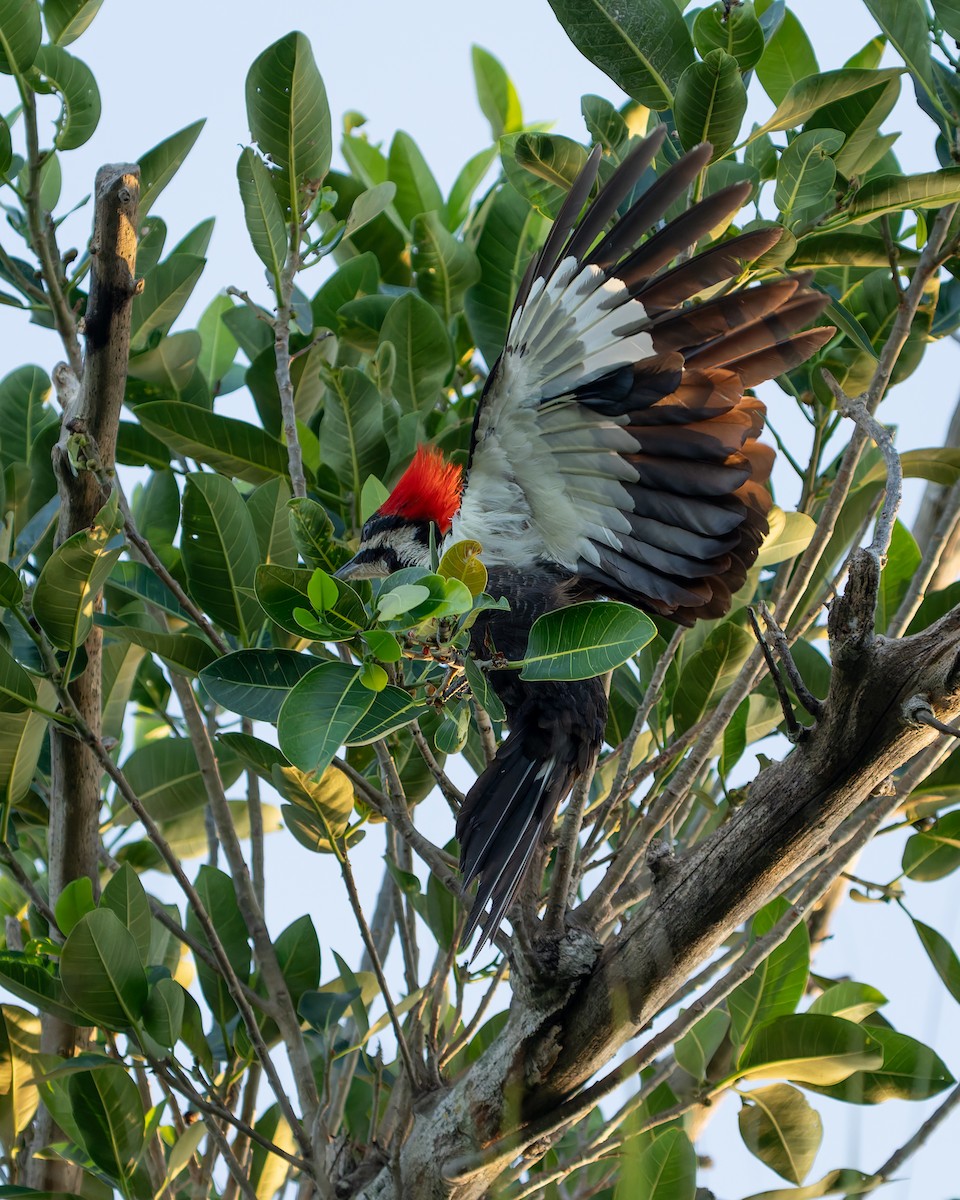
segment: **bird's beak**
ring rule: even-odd
[[[354,556],[333,573],[333,578],[345,581],[360,574],[363,568],[363,564],[357,562],[357,557]]]

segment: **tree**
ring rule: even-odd
[[[681,12],[673,0],[640,0],[633,6],[551,0],[568,35],[631,99],[583,98],[587,140],[603,144],[605,172],[657,121],[669,128],[657,169],[705,138],[716,147],[695,194],[748,178],[755,204],[735,225],[777,220],[788,232],[753,275],[810,269],[839,331],[814,360],[778,381],[810,425],[812,453],[780,447],[803,484],[797,512],[777,510],[759,562],[727,617],[685,632],[644,620],[617,642],[596,635],[594,608],[557,643],[546,620],[520,669],[609,673],[611,715],[599,768],[560,814],[554,854],[512,912],[513,934],[472,967],[456,949],[464,915],[451,847],[438,844],[417,808],[435,791],[455,810],[461,793],[446,770],[459,753],[473,772],[487,762],[501,730],[481,665],[463,657],[467,624],[488,600],[475,546],[454,547],[433,571],[395,576],[376,592],[332,579],[363,519],[423,439],[463,459],[485,368],[497,355],[519,275],[589,151],[578,142],[528,127],[502,64],[478,48],[472,66],[494,144],[469,160],[445,199],[413,138],[399,132],[385,151],[348,115],[336,171],[328,101],[308,39],[294,32],[265,49],[248,72],[249,144],[236,165],[247,228],[267,277],[215,296],[194,329],[172,329],[201,275],[211,223],[202,221],[164,256],[166,227],[152,209],[199,134],[196,124],[96,178],[91,248],[74,259],[58,243],[60,159],[89,139],[101,115],[96,79],[71,47],[97,14],[97,0],[0,0],[0,68],[15,111],[0,127],[0,168],[8,225],[0,241],[1,298],[47,329],[66,361],[52,373],[27,364],[0,380],[4,523],[0,853],[6,933],[0,980],[17,1002],[0,1006],[0,1195],[342,1197],[695,1196],[695,1137],[716,1097],[737,1091],[743,1142],[799,1196],[864,1194],[893,1176],[960,1097],[939,1054],[884,1019],[875,987],[816,974],[814,956],[848,890],[850,863],[879,831],[911,824],[897,879],[856,881],[862,898],[899,903],[959,867],[953,720],[960,714],[958,583],[951,582],[960,517],[960,450],[940,446],[899,455],[877,406],[918,364],[928,344],[960,328],[957,14],[947,0],[866,0],[879,35],[841,70],[821,72],[798,17],[777,1]],[[267,921],[266,835],[316,851],[318,879],[346,890],[365,946],[355,963],[327,953],[306,915],[277,932]],[[870,1174],[840,1165],[804,1188],[821,1138],[820,1094],[855,1105],[944,1094],[931,1118]],[[883,128],[907,75],[928,118],[942,169],[904,175]],[[914,928],[946,990],[960,1002],[960,961],[944,934],[915,919]],[[366,833],[384,845],[386,869],[373,905],[350,860]],[[778,730],[794,744],[752,778],[736,774],[747,749]],[[896,518],[904,474],[931,481],[913,534]],[[748,88],[764,90],[776,109],[767,122],[743,131]],[[247,397],[249,420],[217,410],[223,396]],[[885,42],[904,66],[880,67]]]

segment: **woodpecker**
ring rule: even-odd
[[[584,209],[598,174],[600,146],[591,154],[518,288],[503,351],[490,372],[475,414],[467,470],[445,463],[439,451],[421,448],[387,500],[363,526],[358,554],[338,573],[341,577],[378,577],[407,566],[429,566],[431,534],[442,548],[464,538],[480,542],[491,595],[508,600],[509,611],[484,612],[472,627],[470,653],[489,660],[492,648],[509,660],[523,658],[531,624],[544,613],[584,599],[615,598],[685,626],[726,613],[766,535],[772,450],[758,441],[766,408],[746,390],[803,362],[835,334],[832,326],[803,330],[828,302],[802,275],[740,287],[744,267],[775,246],[782,231],[772,226],[740,234],[691,256],[691,249],[744,206],[751,188],[746,182],[718,190],[666,222],[664,218],[711,160],[708,143],[691,150],[638,195],[637,188],[664,140],[662,126],[633,150]],[[497,931],[567,792],[598,756],[605,728],[607,701],[602,681],[524,682],[515,671],[493,670],[488,679],[506,709],[509,734],[466,796],[456,821],[464,889],[479,881],[462,944],[482,925],[479,947]]]

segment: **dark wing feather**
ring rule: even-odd
[[[696,246],[740,208],[750,189],[745,183],[715,192],[664,224],[664,216],[710,161],[711,147],[699,146],[666,170],[636,199],[632,199],[665,135],[660,131],[633,150],[580,216],[600,162],[595,150],[528,273],[513,312],[506,346],[488,381],[476,419],[468,480],[453,534],[481,540],[488,565],[547,561],[573,572],[596,593],[616,596],[682,623],[723,612],[742,583],[767,530],[771,452],[759,443],[765,408],[744,391],[801,363],[834,334],[832,327],[805,330],[828,303],[803,274],[739,288],[744,263],[772,248],[780,231],[760,228],[696,253]]]

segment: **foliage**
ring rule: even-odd
[[[464,911],[448,855],[415,810],[436,785],[454,806],[460,794],[443,769],[454,753],[479,772],[504,716],[486,678],[492,665],[532,679],[577,679],[610,672],[610,717],[599,767],[544,876],[552,905],[604,942],[641,919],[652,888],[642,857],[655,833],[680,857],[699,852],[744,800],[733,773],[749,748],[788,726],[770,678],[755,671],[748,606],[767,601],[790,629],[798,672],[821,700],[832,686],[822,610],[878,505],[888,472],[876,450],[832,457],[844,421],[835,397],[906,380],[931,342],[960,329],[956,206],[960,198],[958,7],[944,0],[865,0],[896,61],[881,69],[876,36],[844,69],[821,72],[799,15],[775,0],[683,10],[674,0],[549,0],[571,41],[630,96],[625,104],[584,96],[585,145],[526,124],[517,91],[499,60],[477,47],[472,66],[492,142],[471,154],[446,197],[410,134],[377,146],[349,113],[338,140],[346,171],[332,167],[336,139],[320,68],[302,32],[268,46],[249,69],[246,97],[250,141],[237,160],[238,197],[264,278],[215,294],[192,330],[179,319],[202,277],[210,223],[200,223],[169,250],[157,204],[198,137],[200,120],[141,155],[138,272],[117,462],[144,469],[127,511],[111,468],[64,426],[74,473],[98,472],[106,497],[92,525],[55,537],[61,490],[49,459],[61,428],[49,378],[39,366],[18,366],[0,380],[0,607],[0,899],[7,922],[0,981],[17,1003],[0,1005],[0,1195],[67,1195],[48,1173],[54,1163],[77,1196],[274,1196],[331,1172],[340,1195],[357,1195],[400,1147],[424,1094],[495,1066],[507,1018],[486,1002],[508,973],[502,945],[477,967],[457,961]],[[683,632],[614,602],[577,605],[538,620],[522,661],[469,658],[469,627],[494,599],[475,543],[453,546],[428,569],[402,570],[375,587],[336,580],[365,519],[424,440],[464,463],[475,406],[500,347],[521,274],[593,143],[603,146],[602,176],[659,123],[669,134],[641,187],[703,139],[715,149],[690,198],[745,180],[750,206],[714,238],[777,221],[786,235],[744,278],[810,270],[838,332],[814,359],[778,380],[811,426],[810,462],[785,454],[803,483],[798,513],[772,512],[770,535],[728,615]],[[815,974],[814,917],[796,906],[824,861],[842,868],[844,846],[821,847],[745,922],[739,915],[722,958],[689,962],[709,975],[752,967],[696,1012],[666,1000],[677,1035],[644,1062],[618,1112],[592,1108],[537,1132],[502,1077],[503,1124],[473,1141],[520,1138],[492,1171],[505,1196],[564,1195],[693,1199],[698,1159],[681,1119],[727,1091],[740,1096],[743,1144],[793,1187],[764,1195],[858,1195],[883,1179],[843,1166],[807,1184],[823,1136],[818,1094],[856,1105],[935,1096],[954,1082],[936,1051],[888,1024],[876,988]],[[80,361],[73,315],[86,305],[92,258],[62,259],[56,240],[62,157],[89,139],[101,117],[96,79],[73,50],[101,5],[95,0],[0,0],[0,180],[8,223],[0,240],[0,302],[21,309]],[[899,880],[861,884],[861,899],[899,901],[960,868],[960,762],[939,751],[916,768],[896,762],[904,819],[912,823]],[[365,936],[365,961],[350,965],[332,949],[340,934],[301,917],[277,934],[264,921],[263,838],[269,833],[315,851],[324,887],[340,876]],[[102,780],[99,859],[53,894],[51,822],[51,729],[83,741]],[[875,606],[877,632],[915,633],[954,608],[956,587],[913,587],[926,547],[895,527]],[[929,116],[941,168],[905,175],[884,124],[905,85]],[[376,919],[363,917],[349,852],[385,827],[386,869]],[[69,692],[102,637],[102,714],[92,727],[78,715]],[[948,994],[960,1000],[960,961],[944,934],[916,919],[912,924]],[[905,472],[951,487],[960,479],[960,451],[935,446],[904,457]],[[517,941],[509,963],[515,1013],[531,1002],[529,950]],[[396,937],[406,968],[391,997],[380,967]],[[762,90],[775,109],[764,125],[743,126],[748,100]],[[41,1050],[41,1023],[74,1029],[62,1054]],[[157,871],[173,872],[183,898],[174,906],[154,897]],[[561,888],[563,847],[575,856],[573,902]],[[943,253],[923,258],[935,232]]]

